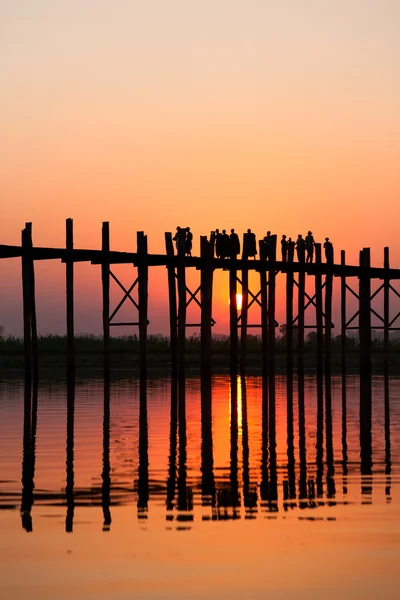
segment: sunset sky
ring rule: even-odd
[[[317,242],[329,235],[337,251],[346,248],[349,262],[356,263],[360,247],[371,246],[373,264],[381,264],[384,245],[391,246],[391,265],[400,267],[399,207],[400,105],[400,3],[396,0],[283,0],[274,3],[263,0],[145,0],[69,0],[0,0],[0,69],[3,77],[0,93],[0,194],[1,200],[0,243],[17,244],[25,221],[33,221],[34,244],[45,246],[65,244],[65,218],[74,218],[76,247],[100,247],[102,221],[109,220],[113,249],[135,250],[137,229],[148,233],[150,252],[164,251],[164,232],[189,224],[194,232],[194,253],[198,253],[198,236],[216,228],[252,229],[261,237],[267,229],[292,236],[312,230]],[[39,333],[64,332],[64,266],[56,262],[36,266]],[[78,332],[101,332],[100,272],[98,268],[80,264],[76,269],[76,324]],[[20,260],[1,261],[0,322],[10,334],[21,334]],[[167,332],[166,269],[156,269],[150,273],[150,318],[152,332]],[[228,314],[226,277],[216,276],[215,316],[219,332],[225,332]],[[128,285],[135,273],[122,270]],[[194,284],[198,273],[189,275]]]

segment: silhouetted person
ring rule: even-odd
[[[273,241],[271,235],[271,231],[267,231],[267,233],[263,240],[264,242],[264,258],[267,260],[271,260],[271,254]]]
[[[281,244],[281,248],[282,262],[287,262],[287,256],[289,244],[289,241],[286,240],[286,235],[282,235]],[[290,237],[289,240],[291,240]]]
[[[192,256],[191,252],[192,248],[192,244],[193,236],[192,232],[191,232],[189,227],[187,227],[186,230],[186,255],[188,256]]]
[[[230,247],[232,255],[237,257],[240,253],[240,241],[238,235],[236,234],[234,229],[231,229],[230,240]]]
[[[175,241],[176,245],[177,252],[179,255],[179,248],[181,233],[181,228],[178,226],[176,229],[176,233],[174,237],[173,236],[173,241]]]
[[[292,261],[294,257],[295,243],[292,239],[293,238],[289,237],[287,242],[288,260],[290,260]]]
[[[223,231],[222,229],[221,242],[220,258],[225,258],[230,256],[230,239],[225,229]]]
[[[324,246],[325,252],[326,262],[329,263],[333,263],[333,246],[329,239],[330,238],[325,238]]]
[[[308,233],[305,239],[305,244],[307,253],[306,262],[308,263],[312,263],[313,261],[314,243],[314,239],[311,231],[308,231]]]
[[[215,243],[216,257],[219,258],[221,257],[221,251],[222,235],[219,230],[220,229],[216,229],[215,232]]]
[[[305,240],[303,239],[301,234],[299,234],[296,242],[295,245],[297,252],[298,262],[305,262]]]
[[[256,241],[256,237],[254,233],[250,231],[252,230],[248,228],[247,233],[246,241],[247,247],[247,256],[256,258],[255,257],[257,253]]]

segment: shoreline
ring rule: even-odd
[[[139,374],[139,355],[131,353],[110,353],[110,366],[111,372],[122,372],[132,375]],[[76,358],[76,375],[93,372],[101,377],[103,369],[103,355],[99,353],[77,353]],[[39,374],[50,373],[66,374],[67,357],[64,353],[58,354],[44,354],[39,356]],[[24,355],[0,355],[0,378],[24,374]],[[170,353],[148,353],[148,369],[154,373],[170,375],[171,371]],[[225,353],[214,353],[211,359],[213,374],[229,372],[230,366],[229,355]],[[246,360],[246,374],[262,374],[262,357],[260,353],[248,353]],[[200,374],[200,353],[187,353],[186,358],[186,367],[187,375],[194,374]],[[346,373],[358,375],[360,366],[358,353],[347,354],[346,361]],[[380,353],[372,354],[372,375],[384,375],[384,355]],[[316,373],[317,356],[313,353],[304,353],[304,371],[311,374]],[[389,354],[389,375],[400,375],[400,354]],[[277,375],[286,374],[286,354],[276,354],[275,361],[275,371]],[[340,354],[331,354],[331,374],[341,374],[342,358]],[[297,371],[297,355],[294,353],[294,375]],[[238,371],[240,371],[240,356],[238,356]]]

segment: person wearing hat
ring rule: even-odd
[[[315,244],[314,239],[311,231],[308,231],[308,233],[305,239],[306,250],[307,252],[306,263],[311,263],[313,262],[314,242]]]

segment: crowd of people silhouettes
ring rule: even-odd
[[[314,259],[314,249],[316,245],[312,232],[308,231],[307,235],[303,238],[302,234],[298,234],[297,240],[294,242],[290,236],[288,239],[286,235],[282,235],[281,244],[281,261],[286,263],[289,259],[293,260],[295,249],[298,262],[313,263]],[[222,259],[236,257],[240,254],[241,248],[239,237],[233,228],[229,235],[225,229],[221,231],[217,229],[210,234],[214,237],[215,243],[215,251],[216,257]],[[266,236],[261,240],[260,249],[260,259],[269,261],[274,259],[276,252],[276,235],[272,235],[271,231],[267,231]],[[177,227],[177,231],[173,239],[176,242],[177,252],[180,253],[180,243],[184,244],[184,252],[186,256],[191,256],[193,235],[188,227],[185,228]],[[243,238],[243,257],[256,258],[258,252],[257,247],[256,236],[249,228]],[[325,253],[326,262],[333,263],[333,246],[328,236],[323,245]]]

